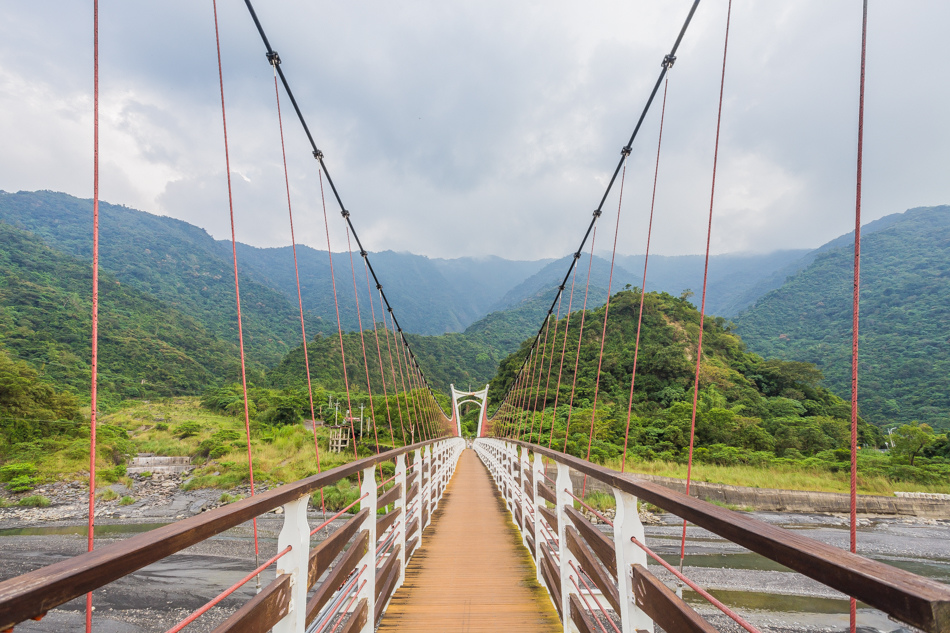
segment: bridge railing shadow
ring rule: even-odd
[[[950,631],[950,586],[886,564],[871,560],[754,518],[669,489],[663,486],[614,471],[551,449],[512,439],[478,438],[474,448],[491,473],[536,564],[538,582],[546,587],[567,631],[630,633],[653,630],[654,622],[667,631],[712,632],[717,630],[646,568],[648,555],[750,632],[757,630],[648,549],[636,503],[642,500],[880,610],[896,620],[933,633]],[[608,486],[616,500],[616,514],[612,520],[588,505],[576,494],[570,474],[572,470]],[[613,538],[594,528],[588,518],[575,508],[575,502],[613,527]],[[556,465],[557,477],[551,480],[544,463],[548,459]]]
[[[29,619],[39,619],[51,609],[115,581],[142,568],[281,507],[284,520],[274,555],[238,583],[169,630],[176,632],[215,606],[223,598],[276,562],[276,576],[260,592],[214,629],[214,633],[233,631],[316,632],[326,631],[371,632],[396,589],[404,583],[406,562],[421,545],[422,535],[447,486],[466,443],[458,437],[421,442],[355,461],[267,492],[188,518],[5,581],[0,583],[0,631],[12,630],[15,625]],[[359,475],[361,486],[358,500],[312,529],[306,515],[314,492],[352,475]],[[360,509],[313,548],[311,539],[358,504]],[[378,465],[395,461],[395,474],[382,482]]]

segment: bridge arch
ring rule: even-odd
[[[476,437],[481,437],[484,426],[487,419],[487,405],[489,384],[485,385],[484,389],[478,391],[468,392],[457,390],[452,383],[450,386],[452,401],[452,418],[455,423],[458,437],[462,437],[461,415],[460,406],[467,403],[480,404],[479,420]]]

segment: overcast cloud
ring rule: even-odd
[[[479,2],[273,0],[256,4],[265,28],[366,247],[446,257],[493,255],[522,259],[560,256],[575,249],[690,4],[687,0],[582,3],[561,1]],[[713,234],[715,253],[815,247],[853,227],[861,1],[857,0],[734,0]],[[211,1],[101,0],[101,198],[185,220],[222,239],[230,236]],[[53,189],[84,197],[92,196],[92,3],[62,0],[0,3],[0,190]],[[867,221],[911,207],[950,203],[950,89],[946,35],[950,6],[945,0],[871,1],[869,24],[864,214]],[[671,71],[653,248],[663,254],[699,253],[704,248],[726,0],[703,0]],[[242,1],[218,0],[238,240],[258,246],[283,246],[289,239],[272,70]],[[281,94],[298,241],[326,249],[316,165],[284,94]],[[625,185],[619,251],[642,254],[659,120],[658,101],[633,150]],[[602,222],[597,246],[609,246],[617,207],[616,189]],[[345,246],[336,205],[328,199],[335,251]]]

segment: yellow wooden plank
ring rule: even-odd
[[[378,627],[380,632],[468,632],[514,630],[529,632],[553,633],[562,629],[558,616],[545,589],[538,585],[530,553],[522,546],[520,538],[488,473],[472,449],[463,451],[456,470],[430,526],[424,533],[422,546],[408,564],[405,583],[395,594]]]

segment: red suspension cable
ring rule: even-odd
[[[545,330],[544,341],[541,348],[541,360],[539,364],[537,383],[535,394],[534,403],[532,409],[532,420],[531,429],[529,433],[529,441],[534,441],[530,439],[534,432],[534,427],[537,416],[538,406],[538,400],[540,395],[541,381],[544,369],[544,355],[547,348],[547,342],[550,329],[551,315],[548,315]],[[543,412],[541,423],[543,424]],[[539,433],[542,431],[539,427]]]
[[[854,250],[853,295],[852,351],[851,360],[852,367],[851,384],[851,459],[850,482],[850,551],[856,554],[856,532],[857,458],[858,392],[858,373],[859,327],[861,220],[863,152],[864,109],[868,1],[864,0],[863,5],[858,124]],[[850,631],[854,633],[856,629],[856,599],[850,597]]]
[[[618,207],[612,251],[611,265],[608,279],[607,294],[598,361],[598,366],[595,383],[595,388],[592,409],[592,413],[587,454],[585,459],[589,462],[597,409],[599,390],[599,382],[601,376],[603,353],[606,337],[610,303],[610,297],[615,260],[617,242],[622,206],[623,193],[625,181],[626,163],[625,157],[621,180],[618,201]],[[582,490],[582,497],[586,492],[587,477],[585,473]]]
[[[365,341],[363,330],[360,305],[355,272],[349,226],[346,225],[347,244],[352,276],[355,302],[358,321],[359,333],[364,366],[367,390],[370,406],[370,418],[372,422],[376,451],[377,455],[380,451],[379,446],[378,434],[375,421],[375,414],[372,390],[369,372],[369,364],[367,359]],[[361,429],[365,414],[361,413]]]
[[[541,442],[541,438],[544,431],[543,427],[544,423],[544,411],[547,402],[553,365],[553,360],[555,355],[554,351],[556,344],[559,322],[561,303],[561,298],[559,295],[557,305],[557,309],[554,321],[554,331],[552,337],[552,345],[551,352],[549,359],[547,374],[544,391],[544,397],[541,406],[542,407],[541,420],[539,428],[539,445]],[[552,413],[552,429],[553,431],[554,416]]]
[[[567,444],[570,433],[570,427],[573,410],[574,397],[575,393],[581,348],[587,305],[589,294],[589,288],[596,235],[596,225],[592,232],[589,264],[585,289],[584,302],[581,314],[581,318],[578,336],[578,343],[569,404],[564,446],[562,452],[567,452]]]
[[[346,363],[343,335],[336,287],[331,245],[329,231],[329,224],[327,215],[323,182],[322,169],[318,169],[318,173],[320,181],[321,200],[325,225],[331,281],[335,307],[336,317],[338,325],[338,333],[341,355],[342,369],[350,421],[351,433],[353,440],[354,458],[358,458],[355,431],[352,419],[352,408]]]
[[[385,337],[387,346],[394,389],[394,396],[399,419],[403,444],[407,444],[405,433],[405,427],[401,408],[399,402],[399,394],[398,389],[399,387],[396,375],[389,329],[386,317],[386,311],[381,290],[378,290],[380,300],[384,329],[386,333]]]
[[[728,2],[720,92],[717,120],[711,190],[710,207],[708,219],[704,274],[701,304],[694,387],[694,392],[692,409],[686,490],[687,496],[690,490],[692,461],[694,448],[695,428],[698,401],[699,379],[701,364],[706,295],[708,274],[712,221],[714,204],[716,175],[720,134],[728,42],[732,0]],[[686,523],[684,518],[682,531],[680,565],[682,567],[685,554]]]
[[[245,351],[244,344],[238,268],[236,249],[236,239],[233,206],[233,197],[230,174],[229,154],[224,90],[223,85],[223,70],[220,46],[220,40],[216,7],[216,0],[213,0],[213,6],[220,92],[221,98],[223,131],[229,207],[235,287],[237,321],[241,360],[241,370],[247,450],[249,466],[249,476],[251,497],[255,496],[255,489],[249,419],[249,408],[246,373]],[[255,556],[259,560],[259,547],[256,516],[253,521]]]
[[[634,357],[629,397],[621,472],[625,471],[632,407],[640,341],[645,298],[645,288],[647,276],[647,269],[649,258],[655,202],[662,137],[664,123],[668,84],[668,75],[664,83],[664,90],[658,139],[657,154],[647,236],[643,275],[641,287],[641,292]]]
[[[308,345],[306,333],[297,255],[292,210],[291,197],[289,185],[289,176],[287,164],[280,103],[278,81],[276,71],[276,66],[274,66],[274,78],[275,94],[281,145],[282,157],[285,180],[290,230],[294,263],[296,287],[297,291],[305,365],[310,409],[317,468],[317,472],[321,473],[321,463],[316,428],[316,420],[311,375],[309,365]],[[321,499],[321,511],[325,512],[325,504],[323,487],[320,491]]]
[[[98,322],[99,302],[98,289],[99,267],[99,132],[98,128],[99,114],[99,75],[98,0],[93,0],[94,17],[94,167],[93,182],[94,194],[93,217],[92,307],[91,340],[91,400],[90,437],[90,461],[87,551],[91,552],[94,548],[96,454],[97,398],[98,343]],[[86,596],[85,624],[87,633],[91,632],[92,602],[92,593],[88,592]]]
[[[376,345],[381,381],[383,390],[386,415],[391,437],[391,442],[393,449],[396,446],[392,423],[392,419],[389,409],[388,391],[386,385],[386,380],[379,338],[378,327],[375,314],[375,304],[371,287],[370,282],[368,266],[364,257],[363,259],[365,276],[366,277],[367,289],[373,322],[374,336]]]
[[[571,288],[569,298],[569,302],[566,314],[566,319],[564,333],[564,340],[562,346],[562,352],[559,364],[559,370],[555,395],[554,407],[552,417],[552,425],[548,448],[552,448],[554,431],[562,377],[571,317],[571,312],[577,273],[577,268],[575,265],[572,275]]]

